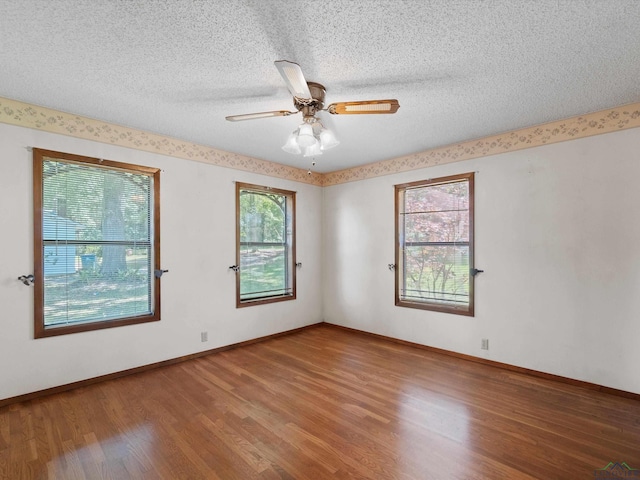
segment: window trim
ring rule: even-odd
[[[43,217],[44,213],[43,198],[43,167],[45,158],[59,159],[65,162],[79,164],[87,164],[112,170],[118,170],[151,176],[153,180],[153,229],[154,269],[160,269],[160,169],[108,160],[37,148],[33,148],[33,186],[34,258],[34,338],[42,338],[150,322],[159,321],[161,313],[160,292],[160,278],[149,272],[153,277],[153,291],[154,311],[149,315],[145,315],[100,321],[91,321],[70,325],[44,326],[44,260]]]
[[[400,184],[394,186],[395,200],[395,209],[394,213],[395,225],[395,302],[396,306],[427,310],[439,312],[456,314],[473,317],[475,313],[474,277],[471,273],[474,268],[474,191],[474,173],[470,172],[431,179]],[[468,181],[469,195],[469,251],[468,255],[469,261],[469,306],[460,307],[424,301],[412,301],[401,299],[400,292],[404,266],[401,262],[402,258],[400,220],[401,194],[408,189],[438,185],[457,182],[463,180]]]
[[[291,239],[291,295],[280,295],[269,297],[260,297],[256,299],[252,299],[242,300],[240,295],[241,289],[241,270],[236,270],[236,308],[239,308],[293,300],[297,299],[296,258],[296,192],[287,190],[252,184],[240,182],[236,182],[236,216],[235,220],[236,224],[236,266],[240,267],[241,263],[241,256],[240,207],[240,194],[241,190],[253,190],[259,192],[271,193],[284,195],[290,198],[291,206],[291,228],[292,232]]]

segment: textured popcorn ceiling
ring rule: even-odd
[[[283,58],[300,64],[308,80],[322,83],[327,89],[326,102],[397,98],[402,108],[394,115],[332,116],[323,111],[320,119],[335,132],[342,144],[317,158],[315,171],[326,172],[401,156],[449,144],[625,104],[640,101],[640,0],[361,0],[321,1],[69,0],[0,0],[0,96],[171,136],[220,149],[303,168],[311,166],[311,159],[285,153],[280,147],[302,119],[300,115],[232,123],[224,120],[227,115],[293,108],[291,98],[272,62]]]

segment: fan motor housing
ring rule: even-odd
[[[294,97],[294,105],[298,111],[301,111],[305,117],[310,116],[314,116],[316,112],[323,109],[326,90],[324,86],[318,83],[312,82],[307,82],[312,98],[311,101]]]

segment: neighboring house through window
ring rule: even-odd
[[[34,333],[36,338],[160,320],[160,282],[154,271],[159,268],[159,169],[151,168],[39,149],[34,149],[34,236],[35,314]]]
[[[296,299],[295,257],[295,192],[236,182],[236,223],[237,251],[236,264],[239,268],[236,278],[236,303],[238,307],[290,300]]]
[[[474,173],[446,177],[395,186],[396,223],[396,305],[474,316],[473,276],[473,203]]]

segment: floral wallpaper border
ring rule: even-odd
[[[406,156],[329,173],[323,176],[323,186],[334,185],[450,163],[519,150],[633,128],[640,127],[640,102],[526,128],[434,149]]]
[[[307,170],[296,168],[220,150],[209,147],[139,130],[29,104],[18,101],[0,97],[0,122],[114,145],[191,160],[234,169],[320,186],[322,182],[322,175],[318,174],[309,175]]]
[[[625,129],[640,127],[640,102],[557,121],[425,151],[410,155],[324,174],[315,173],[311,175],[305,170],[249,157],[131,128],[121,126],[0,97],[0,122],[105,143],[181,158],[318,186],[329,186],[482,157],[597,135]]]

